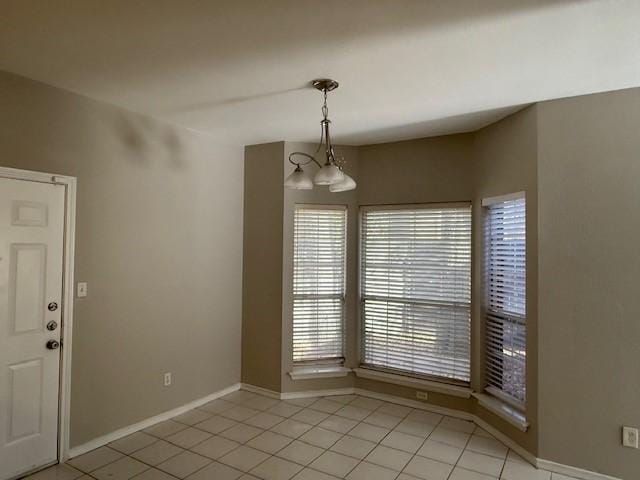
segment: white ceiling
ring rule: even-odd
[[[266,0],[262,1],[132,0],[0,0],[0,69],[8,71],[199,130],[206,131],[223,143],[250,144],[281,140],[314,141],[319,133],[321,94],[307,86],[310,79],[329,76],[340,81],[341,87],[328,98],[334,138],[339,143],[364,144],[474,130],[526,105],[541,100],[630,87],[640,85],[640,0],[599,0]]]

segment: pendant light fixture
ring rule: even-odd
[[[294,152],[289,155],[289,162],[297,168],[285,179],[284,186],[288,188],[300,190],[309,190],[313,188],[313,184],[329,186],[329,191],[335,193],[356,189],[356,184],[355,180],[343,172],[344,159],[336,157],[331,141],[329,128],[331,123],[328,117],[327,94],[339,86],[338,82],[330,79],[317,79],[312,82],[313,87],[322,92],[324,96],[324,102],[322,108],[323,119],[321,121],[321,135],[319,144],[314,156],[303,152]],[[302,167],[314,162],[319,168],[312,181]],[[320,163],[315,157],[324,147],[324,164]],[[301,161],[293,160],[297,156],[306,157]]]

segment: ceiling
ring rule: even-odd
[[[331,0],[316,1],[300,0],[139,0],[0,0],[0,69],[5,70],[207,133],[224,143],[250,144],[281,140],[314,141],[319,134],[321,94],[308,86],[311,78],[334,77],[342,86],[328,97],[335,142],[357,145],[475,130],[535,101],[640,86],[640,3],[636,0]]]

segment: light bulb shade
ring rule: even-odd
[[[295,170],[285,179],[284,186],[287,188],[298,190],[309,190],[313,189],[313,183],[311,179],[305,173],[298,165]]]
[[[338,183],[343,180],[344,176],[343,172],[335,165],[331,164],[325,164],[316,174],[314,178],[314,183],[318,185],[332,185]]]
[[[343,173],[343,180],[337,183],[329,185],[329,191],[333,193],[348,191],[356,189],[356,183],[354,179],[347,174]]]

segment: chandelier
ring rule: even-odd
[[[331,142],[329,127],[331,122],[328,118],[327,94],[339,86],[337,81],[329,79],[317,79],[312,82],[313,87],[322,92],[324,96],[324,102],[322,108],[321,135],[319,144],[313,156],[303,152],[292,152],[289,156],[289,162],[296,167],[283,183],[285,187],[298,190],[312,190],[314,185],[328,185],[330,192],[341,192],[356,189],[356,181],[343,171],[345,162],[343,157],[337,158]],[[314,162],[319,168],[312,180],[302,168]],[[324,149],[325,160],[323,165],[315,157]],[[295,157],[304,157],[303,160],[296,161]]]

